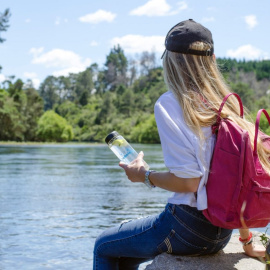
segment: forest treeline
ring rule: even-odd
[[[97,64],[93,64],[80,73],[57,77],[49,76],[41,83],[39,89],[35,89],[31,81],[24,82],[20,79],[10,76],[0,85],[0,141],[50,141],[64,142],[68,141],[103,142],[106,135],[111,131],[116,130],[132,142],[147,143],[159,143],[159,138],[153,112],[154,105],[159,96],[167,90],[163,78],[163,71],[157,62],[155,52],[144,52],[133,59],[127,58],[122,48],[118,45],[111,49],[106,58],[105,65],[100,68]],[[240,95],[244,104],[253,114],[260,108],[270,109],[270,60],[256,61],[239,61],[232,59],[216,59],[227,82],[233,91]],[[6,31],[8,25],[9,9],[0,14],[0,31]],[[269,127],[264,119],[261,126],[264,131]],[[0,39],[1,44],[5,39]]]
[[[82,72],[59,77],[49,76],[41,83],[39,89],[35,89],[30,81],[24,82],[20,79],[10,78],[2,83],[0,91],[0,140],[27,141],[55,141],[64,142],[69,141],[102,142],[109,132],[116,130],[132,142],[149,143],[159,143],[159,138],[153,112],[154,105],[159,96],[167,90],[163,78],[163,71],[161,67],[157,66],[155,53],[144,52],[136,59],[128,60],[120,46],[115,46],[107,55],[105,65],[101,68],[95,63]],[[233,90],[241,96],[244,104],[253,114],[260,108],[270,109],[269,103],[270,99],[270,61],[238,61],[231,59],[216,59],[226,80]],[[263,129],[267,129],[267,122],[263,120],[261,125]]]

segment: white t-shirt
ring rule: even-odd
[[[198,208],[198,210],[203,210],[207,208],[206,182],[207,182],[210,163],[215,143],[215,135],[212,134],[211,127],[203,127],[202,130],[206,138],[206,139],[202,146],[199,139],[187,125],[184,119],[182,108],[172,92],[169,91],[160,96],[155,105],[155,116],[160,138],[165,164],[169,171],[179,177],[188,178],[201,177],[197,193],[197,200],[193,192],[181,193],[174,193],[168,200],[169,203],[176,204],[183,204]]]

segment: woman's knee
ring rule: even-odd
[[[106,243],[104,235],[104,232],[100,234],[96,239],[94,247],[94,253],[95,255],[99,254],[101,250],[101,246]]]
[[[115,241],[114,240],[118,239],[118,234],[119,226],[114,226],[116,227],[109,228],[102,232],[96,239],[94,249],[94,254],[102,255],[105,251],[111,248],[111,244]]]

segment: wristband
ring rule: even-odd
[[[153,185],[149,179],[149,176],[152,171],[153,173],[153,170],[148,170],[147,172],[146,170],[145,177],[145,182],[144,180],[145,185],[149,187],[149,188],[153,188],[156,186],[154,185]]]
[[[239,236],[239,241],[244,245],[242,246],[246,246],[252,243],[253,241],[253,236],[251,231],[249,234],[249,237],[247,239],[243,239],[240,237]]]
[[[245,246],[249,245],[253,243],[253,239],[252,237],[249,241],[244,243],[242,241],[243,246]]]

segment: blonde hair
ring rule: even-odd
[[[219,108],[222,101],[225,96],[232,91],[225,82],[222,75],[219,70],[214,57],[208,56],[200,56],[187,54],[183,54],[166,51],[163,58],[164,78],[168,88],[177,98],[184,112],[184,117],[187,124],[200,139],[201,143],[205,140],[201,127],[212,126],[216,121],[216,112]],[[249,133],[252,146],[253,147],[255,129],[254,125],[248,119],[251,117],[246,112],[243,120],[240,116],[240,112],[238,100],[232,95],[226,102],[221,115],[222,118],[228,117]],[[269,164],[270,152],[264,146],[259,138],[257,149],[259,158],[265,171],[270,175],[270,168]],[[190,49],[199,50],[206,50],[210,49],[210,45],[200,42],[191,43]]]

